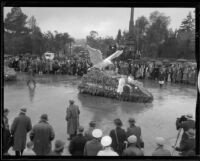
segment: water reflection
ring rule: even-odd
[[[31,102],[32,104],[35,94],[36,82],[33,80],[29,80],[27,83],[28,88],[29,92],[30,103]]]

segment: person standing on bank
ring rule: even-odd
[[[156,140],[156,144],[157,146],[155,150],[152,154],[152,156],[171,156],[171,152],[167,149],[164,148],[165,140],[163,137],[157,137]]]
[[[32,128],[31,119],[27,116],[26,115],[26,108],[21,108],[20,111],[19,116],[16,117],[13,122],[11,126],[11,135],[15,136],[14,137],[14,142],[13,149],[15,152],[17,157],[22,155],[24,150],[26,146],[26,140],[27,134]]]
[[[69,152],[70,152],[72,156],[83,156],[84,152],[84,148],[87,141],[85,137],[83,135],[84,128],[81,126],[79,126],[77,134],[78,135],[74,137],[70,143],[69,148]]]
[[[129,121],[129,125],[130,125],[127,129],[127,130],[126,134],[127,138],[132,135],[135,135],[137,137],[137,141],[136,146],[139,148],[144,148],[144,144],[141,137],[141,128],[140,127],[135,125],[135,119],[134,118],[130,118]]]
[[[130,135],[132,136],[129,136],[127,140],[128,140],[128,148],[127,148],[123,151],[122,156],[144,156],[144,155],[143,151],[139,148],[137,146],[137,137],[134,135]]]
[[[70,100],[69,102],[70,104],[68,108],[67,109],[66,119],[67,123],[67,133],[69,134],[70,138],[67,140],[71,140],[74,136],[76,136],[77,131],[79,124],[79,117],[80,111],[78,106],[76,105],[74,105],[74,100]]]
[[[125,148],[126,134],[125,130],[121,128],[123,124],[122,123],[120,119],[118,118],[114,120],[114,125],[115,123],[116,128],[110,131],[110,137],[112,138],[112,142],[111,147],[114,149],[112,150],[116,151],[120,156]]]
[[[54,139],[55,135],[53,128],[48,122],[48,115],[46,114],[42,114],[40,118],[40,119],[39,123],[33,126],[33,128],[30,133],[30,140],[33,141],[34,145],[34,147],[33,149],[37,156],[38,155],[46,155],[50,153],[51,149],[51,141]]]

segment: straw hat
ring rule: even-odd
[[[132,135],[127,138],[127,139],[129,143],[136,143],[137,141],[137,137],[134,135]]]
[[[102,137],[102,133],[103,134],[101,129],[95,129],[92,131],[92,135],[94,138],[98,138]]]
[[[101,142],[102,146],[107,147],[105,146],[110,146],[112,142],[112,140],[110,136],[104,136],[101,140]]]
[[[156,144],[159,145],[164,145],[165,141],[166,140],[162,137],[157,137],[156,140]]]

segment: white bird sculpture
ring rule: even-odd
[[[99,68],[101,70],[108,66],[109,65],[113,64],[112,61],[115,58],[120,56],[123,52],[123,50],[118,50],[114,53],[108,57],[103,60],[102,56],[102,52],[99,50],[92,48],[88,45],[87,44],[87,48],[89,52],[91,62],[93,63],[93,67],[95,68]]]

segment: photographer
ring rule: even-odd
[[[182,146],[182,143],[183,145],[188,138],[188,134],[187,136],[186,131],[188,131],[190,129],[195,129],[195,121],[193,120],[193,116],[192,114],[189,114],[182,116],[179,118],[177,118],[176,125],[177,130],[183,129],[183,132],[182,137],[180,142],[180,146]]]

